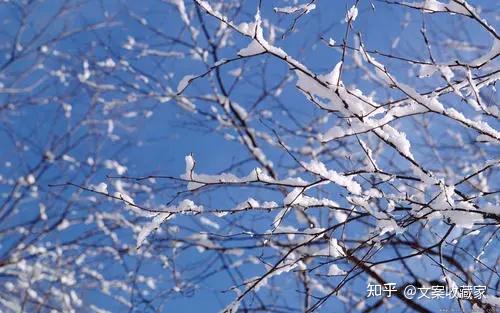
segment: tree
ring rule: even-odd
[[[0,7],[3,22],[0,69],[0,138],[2,145],[0,180],[0,312],[158,312],[183,310],[237,312],[387,312],[455,310],[494,312],[499,303],[498,245],[499,207],[499,106],[495,83],[499,76],[500,39],[495,27],[499,8],[492,2],[456,0],[396,1],[223,1],[179,0],[136,2],[76,1],[4,1]]]

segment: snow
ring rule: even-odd
[[[207,13],[217,18],[222,21],[229,24],[230,23],[227,17],[216,10],[212,7],[208,1],[200,0],[195,0]],[[232,26],[236,28],[233,24]]]
[[[114,193],[113,196],[126,202],[128,204],[126,205],[133,204],[131,205],[135,204],[133,198],[131,198],[128,194],[121,192],[118,191]]]
[[[108,58],[104,61],[98,62],[97,65],[103,67],[112,68],[116,66],[116,64],[112,58]]]
[[[437,70],[437,66],[430,64],[421,64],[420,67],[419,73],[419,77],[429,77],[433,75]]]
[[[169,0],[172,4],[176,5],[180,15],[181,19],[186,25],[190,25],[190,21],[186,11],[184,0]]]
[[[194,172],[195,161],[191,154],[185,157],[186,163],[186,171],[180,177],[188,182],[188,190],[195,190],[206,185],[215,184],[229,184],[254,183],[261,183],[278,184],[294,185],[298,187],[307,185],[308,183],[300,178],[287,178],[282,180],[274,179],[267,175],[259,168],[252,170],[247,176],[239,177],[230,173],[224,173],[216,175],[198,174]]]
[[[255,36],[256,24],[253,22],[249,23],[245,22],[242,22],[236,27],[241,33],[250,37],[254,37]]]
[[[229,71],[228,74],[234,77],[239,77],[242,73],[243,72],[242,68],[236,68],[236,69]]]
[[[107,132],[108,134],[112,134],[114,129],[114,121],[112,119],[108,119],[107,122],[108,126],[107,128]]]
[[[400,152],[411,159],[414,159],[410,149],[411,145],[404,132],[400,132],[396,130],[396,129],[389,125],[382,126],[382,137],[386,140],[394,145],[397,149]]]
[[[331,264],[328,271],[328,275],[335,276],[341,275],[345,275],[346,273],[345,271],[340,269],[336,264]]]
[[[403,4],[411,7],[423,9],[425,13],[438,12],[448,12],[452,14],[461,14],[471,16],[471,15],[466,8],[453,0],[451,0],[447,3],[443,3],[439,1],[435,0],[426,0],[423,2],[403,2]]]
[[[436,97],[432,96],[422,95],[413,88],[405,84],[396,81],[395,84],[404,92],[411,98],[428,109],[441,114],[444,110],[443,106]]]
[[[253,39],[248,46],[242,49],[238,52],[238,55],[242,57],[246,57],[250,56],[255,55],[266,52],[265,48],[255,39]]]
[[[244,107],[243,107],[237,103],[233,101],[234,102],[231,102],[232,107],[234,110],[242,120],[246,120],[248,117],[248,113],[245,109]]]
[[[148,224],[144,227],[142,229],[139,233],[137,237],[137,241],[136,246],[138,250],[142,244],[144,241],[150,234],[152,232],[156,229],[168,218],[172,216],[171,214],[167,213],[161,213],[156,216],[153,220],[153,221]]]
[[[327,142],[332,140],[344,137],[346,135],[346,131],[342,128],[338,126],[335,126],[331,128],[323,135],[322,134],[320,140],[323,142]]]
[[[289,192],[285,198],[284,197],[283,202],[284,206],[288,206],[293,204],[301,197],[301,193],[305,190],[302,188],[295,188],[290,192]]]
[[[124,48],[128,50],[132,50],[135,47],[136,43],[135,38],[131,37],[132,36],[127,36],[127,41],[123,46]]]
[[[90,78],[91,74],[90,70],[89,69],[89,64],[87,60],[84,60],[83,65],[83,69],[84,69],[83,73],[79,74],[78,73],[78,77],[81,82],[85,82],[86,81]]]
[[[214,242],[210,240],[208,234],[204,232],[200,233],[195,233],[189,236],[188,238],[194,241],[194,242],[199,253],[203,253],[206,249],[210,248],[214,248],[218,246]]]
[[[292,14],[297,12],[302,11],[306,14],[308,14],[308,13],[316,8],[316,6],[313,2],[308,4],[303,4],[295,6],[279,7],[275,7],[274,10],[277,13]]]
[[[171,206],[164,209],[164,211],[156,214],[151,222],[142,227],[137,237],[136,246],[138,250],[142,245],[146,238],[154,231],[160,227],[162,223],[172,218],[178,213],[200,213],[203,211],[203,207],[197,205],[193,202],[191,200],[185,199],[177,206]]]
[[[307,208],[308,207],[339,207],[338,203],[332,200],[326,198],[322,198],[320,199],[304,195],[299,196],[294,202],[295,205],[299,205]]]
[[[114,160],[105,160],[104,163],[105,168],[110,169],[114,169],[117,173],[118,175],[122,175],[127,171],[127,167],[124,166]]]
[[[306,94],[306,96],[310,96],[309,95],[324,99],[330,99],[330,103],[322,105],[322,107],[327,108],[331,108],[332,110],[336,109],[332,100],[334,97],[333,93],[334,89],[329,89],[322,85],[316,80],[311,77],[311,75],[307,74],[300,70],[295,71],[298,79],[296,84],[298,88]]]
[[[453,209],[455,206],[455,201],[453,198],[455,194],[455,189],[453,185],[449,186],[447,186],[442,182],[440,182],[440,191],[438,195],[432,203],[431,202],[432,206],[435,210],[442,211]]]
[[[180,95],[175,98],[177,102],[178,105],[183,109],[189,112],[196,112],[196,108],[195,104],[191,102],[188,98],[181,95]],[[167,99],[170,100],[170,98]]]
[[[332,237],[329,241],[328,251],[329,251],[328,255],[333,257],[335,258],[339,258],[345,256],[344,250],[343,249],[338,243],[337,239],[333,238]]]
[[[241,299],[240,301],[238,297],[236,300],[232,302],[228,305],[222,310],[218,313],[237,313],[240,305]],[[231,289],[236,292],[237,296],[238,296],[242,293],[236,288]]]
[[[487,53],[481,56],[480,57],[469,62],[469,65],[477,67],[477,66],[481,66],[500,54],[500,40],[495,38],[491,48],[490,49]]]
[[[491,295],[485,295],[483,299],[483,302],[490,304],[496,307],[500,307],[500,297],[498,297]]]
[[[177,87],[177,94],[181,94],[191,82],[195,77],[198,77],[195,75],[187,75],[182,78]]]
[[[186,172],[184,179],[190,179],[192,172],[194,169],[195,165],[195,161],[192,155],[192,154],[185,156],[185,174]]]
[[[336,172],[337,171],[327,169],[326,165],[317,160],[313,160],[308,163],[304,162],[301,165],[309,171],[318,175],[338,185],[345,187],[350,193],[355,194],[361,194],[362,190],[361,186],[349,176],[345,176]]]
[[[472,229],[475,223],[482,223],[484,219],[482,214],[477,212],[470,212],[468,211],[477,209],[472,204],[467,201],[458,201],[455,199],[455,189],[453,185],[445,185],[443,181],[439,181],[440,189],[439,193],[436,195],[434,200],[430,203],[430,207],[435,211],[427,218],[431,220],[439,218],[443,218],[450,223],[454,223],[458,227],[466,229]],[[483,208],[483,211],[488,211]]]
[[[389,233],[393,232],[400,233],[402,232],[402,230],[398,225],[394,219],[390,218],[384,218],[378,220],[377,225],[379,229],[379,236],[381,236],[385,234],[385,233]]]
[[[449,81],[454,77],[454,73],[450,67],[448,66],[438,66],[439,70],[444,77]]]
[[[478,131],[483,133],[488,136],[497,141],[500,140],[500,132],[499,132],[488,124],[487,122],[479,120],[472,120],[466,117],[460,112],[453,108],[449,108],[445,110],[445,115],[464,124],[477,130]]]
[[[231,211],[240,211],[253,208],[259,208],[270,209],[277,208],[278,204],[276,202],[272,201],[265,201],[261,203],[252,198],[248,198],[248,199],[238,204],[233,208],[232,207]],[[219,216],[228,214],[224,212],[223,214],[219,213],[215,214]]]
[[[28,176],[27,174],[26,181],[29,185],[33,185],[36,181],[36,179],[34,175],[33,174],[29,174]]]
[[[340,210],[334,210],[332,214],[333,214],[334,218],[336,219],[338,223],[343,223],[347,220],[348,216],[348,214]]]
[[[57,230],[60,231],[62,231],[66,229],[71,226],[71,224],[67,219],[63,219],[57,226]]]
[[[96,186],[93,187],[94,190],[101,193],[106,193],[106,194],[108,193],[107,188],[107,184],[103,182],[100,183]]]
[[[455,210],[448,210],[440,212],[444,218],[450,220],[448,221],[455,224],[459,227],[466,229],[471,229],[474,227],[474,223],[481,223],[485,221],[481,213],[461,211]]]
[[[348,11],[345,17],[345,21],[346,23],[350,22],[354,22],[356,19],[358,15],[358,10],[356,6],[354,4]]]
[[[338,63],[332,71],[325,75],[315,75],[311,73],[307,69],[295,70],[298,78],[297,82],[297,86],[308,98],[312,97],[319,106],[324,109],[334,111],[338,111],[343,115],[347,117],[352,116],[364,116],[369,112],[376,115],[373,108],[377,105],[373,100],[366,96],[358,89],[347,89],[339,79],[339,75],[341,63]]]
[[[340,69],[342,65],[342,61],[341,61],[337,63],[331,72],[324,76],[322,76],[325,82],[329,83],[331,85],[338,85],[340,81]]]
[[[204,225],[211,227],[215,229],[219,229],[221,227],[217,223],[212,221],[206,217],[202,216],[200,216],[200,222]]]
[[[289,272],[299,265],[298,264],[295,260],[289,261],[285,260],[284,259],[283,264],[278,265],[269,273],[265,276],[260,276],[263,277],[257,284],[256,283],[253,289],[256,292],[260,289],[268,284],[268,280],[272,277],[273,277]]]
[[[42,203],[40,203],[39,206],[39,210],[40,218],[45,221],[49,218],[48,217],[46,211],[46,206]]]

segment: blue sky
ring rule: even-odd
[[[18,95],[0,94],[0,108],[7,103],[20,103],[19,110],[13,113],[0,110],[0,176],[15,178],[38,172],[42,198],[54,197],[51,191],[69,198],[74,192],[73,188],[51,189],[46,185],[70,181],[81,184],[98,184],[115,172],[102,166],[95,175],[90,175],[93,166],[72,167],[71,162],[62,162],[45,170],[38,168],[44,151],[70,155],[82,164],[97,154],[102,160],[115,159],[127,167],[127,175],[136,176],[151,174],[178,176],[185,171],[184,157],[192,152],[197,161],[196,171],[200,173],[217,173],[226,169],[231,164],[249,157],[248,152],[238,144],[224,139],[222,132],[209,131],[217,124],[196,120],[173,101],[162,103],[146,96],[148,92],[160,92],[170,88],[174,90],[184,75],[200,73],[205,70],[203,63],[187,58],[138,58],[136,54],[122,47],[132,37],[137,43],[147,43],[151,48],[172,49],[162,38],[137,21],[136,17],[145,17],[149,25],[168,35],[187,39],[188,35],[174,6],[160,1],[89,1],[54,20],[40,38],[18,52],[21,57],[8,66],[10,46],[0,46],[0,67],[7,67],[0,72],[0,82],[18,87],[30,86],[41,77],[46,79],[30,93]],[[361,1],[355,29],[363,34],[364,45],[371,49],[427,60],[426,48],[420,36],[422,17],[434,30],[448,24],[457,25],[456,35],[467,38],[455,16],[431,15],[374,2],[375,11],[369,1]],[[341,42],[346,28],[343,18],[352,1],[320,1],[316,2],[318,8],[299,20],[296,32],[275,43],[318,73],[328,73],[340,59],[342,50],[329,48],[318,40],[318,35]],[[126,100],[116,109],[102,110],[103,102],[95,99],[94,91],[80,83],[76,77],[83,72],[85,60],[90,60],[90,67],[97,69],[97,62],[108,58],[128,60],[132,66],[155,78],[157,82],[143,82],[129,72],[102,72],[97,79],[102,83],[119,84],[123,81],[137,83],[144,98],[128,99],[125,91],[100,92],[97,97]],[[176,295],[166,300],[163,312],[215,312],[234,298],[234,293],[225,291],[234,284],[226,274],[216,274],[199,283],[196,292]],[[248,109],[258,95],[262,61],[268,61],[265,74],[270,84],[284,77],[289,70],[282,63],[267,57],[258,57],[223,66],[223,80],[229,84],[235,79],[228,72],[242,66],[249,81],[241,84],[232,95],[232,99]],[[214,207],[228,208],[247,195],[279,201],[279,195],[270,191],[228,188],[197,198]],[[20,41],[27,43],[53,16],[62,2],[50,1],[27,8],[29,24]],[[283,104],[305,122],[322,113],[309,104],[292,82],[287,84],[280,97]],[[12,39],[18,27],[19,12],[12,6],[0,3],[0,20],[5,20],[0,40],[6,42]],[[108,19],[117,23],[94,31],[85,31],[53,43],[51,38],[64,31]],[[290,24],[292,19],[276,15],[271,9],[283,1],[264,1],[262,12],[264,17],[284,28]],[[201,268],[212,260],[217,267],[221,262],[211,257],[204,258],[193,248],[180,257],[180,261]],[[380,90],[360,79],[358,72],[346,70],[343,78],[347,84],[355,84],[366,94]],[[282,298],[293,304],[300,300],[295,292],[299,288],[293,280],[280,279]],[[488,50],[492,40],[473,23],[468,23],[467,33],[475,35],[470,40]],[[113,312],[121,312],[124,307],[104,297],[97,297],[97,293],[89,292],[84,297]],[[79,226],[53,234],[45,239],[54,243],[66,240],[85,231],[87,226]],[[220,58],[231,58],[250,41],[240,36],[232,36],[235,45],[222,50]],[[170,200],[177,186],[167,186],[147,204],[160,205]],[[38,200],[27,197],[23,204],[23,219],[38,215]],[[211,89],[206,79],[199,79],[186,90],[187,95],[203,94]],[[245,216],[249,224],[254,223],[263,230],[269,227],[273,216],[262,217],[255,213]],[[141,268],[140,273],[167,277],[168,273],[158,263],[146,264]],[[243,9],[237,21],[250,21],[256,9],[256,1],[244,1]],[[392,60],[383,61],[396,74],[404,78],[413,75]],[[119,204],[100,200],[96,206],[106,212],[123,209]],[[200,223],[190,217],[178,217],[174,222],[196,229]],[[243,269],[243,277],[250,277],[262,272],[262,266],[248,266]],[[62,209],[64,201],[53,200],[48,210],[56,217]],[[419,142],[418,134],[411,131],[413,124],[402,122],[399,127],[408,131],[413,142]],[[121,139],[113,140],[105,136],[109,120],[115,120],[113,133]],[[257,166],[255,161],[239,167],[236,174],[244,175]],[[339,310],[340,301],[331,300],[321,310],[326,312]],[[270,99],[264,105],[278,117],[282,109]],[[282,152],[271,151],[272,160],[285,159],[284,164],[294,163]],[[67,84],[54,72],[62,66],[69,72]],[[19,215],[12,215],[1,223],[6,227],[19,222]],[[79,212],[77,205],[71,212],[76,220],[92,205],[82,204],[86,209]],[[122,273],[110,262],[105,273],[111,276]],[[173,287],[169,281],[158,286],[157,292],[161,294]],[[265,123],[254,119],[252,126],[259,130],[267,130]],[[356,282],[353,292],[365,293],[365,283]],[[90,117],[96,125],[79,125],[82,116]],[[61,119],[66,104],[72,105],[71,116]],[[63,135],[75,125],[79,124],[66,143]],[[212,18],[204,16],[211,30],[219,24]],[[8,239],[1,243],[0,258],[10,244]],[[87,136],[81,144],[71,147],[76,137]],[[437,133],[447,131],[445,122],[433,130]],[[0,183],[0,192],[7,193],[12,186]],[[135,245],[135,238],[126,230],[122,235],[130,238],[130,245]],[[34,64],[44,64],[45,69],[27,70]],[[410,17],[408,26],[402,27],[407,12]],[[485,14],[495,24],[494,11]],[[394,48],[394,39],[399,35],[402,41]],[[179,45],[174,48],[185,53],[189,49]],[[18,148],[10,133],[13,129],[16,135]],[[474,56],[465,54],[456,57],[468,59]],[[438,33],[436,38],[446,38],[446,33]],[[489,1],[475,1],[474,4],[489,4]],[[130,112],[137,112],[137,117],[127,117]],[[398,98],[397,92],[388,91],[393,97]],[[48,46],[49,55],[40,50]],[[423,268],[420,270],[432,272],[436,269]],[[143,118],[150,111],[154,113],[149,118]],[[136,265],[136,260],[130,259],[130,265]],[[436,303],[424,303],[432,308]],[[54,49],[63,53],[53,55]],[[341,193],[333,187],[332,193]],[[339,195],[339,202],[346,201]],[[354,45],[351,35],[349,44]],[[424,84],[415,87],[426,88]]]

